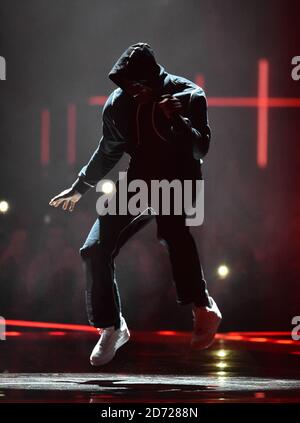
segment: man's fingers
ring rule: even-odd
[[[166,97],[168,98],[165,98],[158,103],[164,104],[166,103],[170,104],[175,103],[181,104],[180,100],[179,100],[176,98]]]
[[[50,200],[49,204],[51,205],[55,205],[54,204],[56,200],[56,197],[54,197]]]
[[[167,95],[163,95],[161,101],[160,99],[159,104],[167,117],[170,118],[175,114],[181,111],[183,108],[181,101],[176,97],[168,94]]]
[[[160,103],[162,106],[163,107],[171,109],[172,108],[182,108],[182,105],[180,101],[176,100],[165,99],[160,102]]]
[[[58,207],[59,203],[58,200],[53,200],[51,204],[52,205],[55,207]]]
[[[67,209],[69,205],[69,200],[64,200],[63,203],[62,208],[63,210],[67,210]]]
[[[60,200],[62,199],[58,196],[55,197],[53,197],[49,203],[51,205],[55,205],[55,203],[56,203]]]
[[[70,200],[69,211],[72,212],[73,211],[75,206],[75,202],[71,201]]]
[[[69,200],[63,199],[58,199],[56,200],[52,199],[49,204],[52,206],[56,207],[56,208],[62,205],[62,209],[65,210],[70,209],[68,210],[73,211],[75,204],[75,203]]]
[[[160,104],[164,104],[163,105],[170,100],[168,99],[170,98],[166,98],[162,100],[158,103]]]

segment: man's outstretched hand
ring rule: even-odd
[[[57,195],[50,200],[49,205],[56,207],[58,207],[62,204],[62,209],[65,210],[73,211],[76,204],[80,199],[82,196],[81,194],[77,192],[72,188],[68,188]]]
[[[170,119],[174,118],[174,117],[179,115],[182,109],[182,105],[179,99],[176,97],[169,94],[164,94],[166,95],[161,96],[160,100],[158,103],[159,107],[167,118]]]

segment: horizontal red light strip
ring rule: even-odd
[[[300,347],[300,342],[298,341],[282,339],[276,339],[257,337],[253,337],[245,336],[241,331],[241,335],[220,334],[216,334],[216,339],[219,339],[233,341],[238,341],[251,342],[258,343],[256,342],[263,343],[261,342],[272,344],[277,344],[296,345]]]
[[[300,98],[273,98],[261,99],[254,97],[209,97],[208,100],[208,106],[225,107],[262,107],[260,106],[269,107],[292,107],[296,108],[300,107]]]
[[[208,97],[208,105],[214,107],[253,107],[257,108],[262,106],[267,107],[279,107],[300,108],[300,98],[281,98],[271,97],[266,99],[262,99],[255,97]],[[108,97],[106,96],[96,96],[88,98],[88,105],[104,105]]]
[[[300,98],[269,98],[267,102],[267,105],[270,107],[296,107],[294,108],[300,107]]]
[[[104,105],[108,97],[106,96],[93,96],[88,99],[88,104],[91,105]]]
[[[66,335],[66,332],[60,331],[51,331],[47,333],[51,336],[62,336]]]
[[[95,332],[96,328],[87,325],[69,324],[54,323],[42,322],[27,321],[13,320],[6,320],[6,322],[5,322],[7,326],[13,326],[33,328],[59,329],[90,332]]]
[[[291,336],[291,332],[285,332],[281,331],[277,332],[271,331],[263,331],[261,332],[242,332],[243,335],[246,336],[266,336],[264,337],[273,336]],[[240,333],[241,332],[229,332],[226,334],[231,335],[239,335]]]
[[[14,336],[21,336],[22,334],[21,332],[11,331],[6,331],[5,334],[6,337],[12,336],[16,337]]]
[[[170,336],[174,335],[178,335],[178,332],[174,331],[157,331],[156,333],[160,335],[166,335]]]
[[[267,336],[275,337],[276,336],[290,336],[290,332],[230,332],[228,333],[219,333],[216,335],[216,339],[235,341],[255,342],[264,343],[295,345],[300,346],[300,342],[289,339],[268,339]],[[44,322],[25,321],[17,320],[8,320],[5,322],[7,326],[14,326],[32,328],[56,329],[88,332],[95,332],[98,330],[91,326],[85,325]],[[166,336],[183,335],[190,335],[189,332],[167,331],[160,331],[154,332],[158,335]],[[65,332],[57,331],[48,332],[52,335],[63,335]],[[20,332],[6,332],[7,335],[15,336],[21,334]]]

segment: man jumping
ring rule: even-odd
[[[98,146],[87,164],[80,171],[77,179],[70,188],[51,199],[50,205],[72,211],[83,194],[96,185],[116,164],[126,151],[130,156],[130,163],[126,170],[128,182],[139,178],[148,184],[153,180],[189,180],[196,181],[202,179],[201,164],[209,149],[211,135],[207,114],[207,104],[204,90],[188,79],[168,73],[163,66],[157,63],[153,51],[149,44],[140,42],[127,48],[117,61],[109,73],[109,77],[118,87],[109,96],[102,110],[103,126],[103,133]],[[168,249],[177,297],[177,303],[183,305],[192,304],[193,326],[191,345],[198,349],[208,348],[212,344],[222,318],[221,314],[215,302],[208,292],[195,242],[185,221],[185,214],[150,214],[146,211],[136,216],[129,214],[109,214],[98,216],[80,252],[85,267],[87,280],[86,289],[86,303],[87,313],[90,324],[99,330],[100,338],[93,350],[89,361],[95,366],[106,364],[113,358],[118,348],[128,341],[130,334],[121,310],[121,303],[115,275],[115,258],[126,241],[152,219],[156,218],[157,228],[157,237]]]

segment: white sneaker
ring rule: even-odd
[[[91,365],[96,366],[104,365],[113,359],[118,348],[119,348],[128,341],[130,337],[130,333],[127,326],[125,319],[121,315],[121,321],[120,328],[116,330],[114,326],[103,329],[98,329],[101,334],[100,338],[93,350],[90,357],[90,361]]]
[[[191,346],[198,349],[205,349],[212,345],[216,333],[222,319],[222,315],[217,305],[211,296],[210,300],[212,304],[211,307],[204,306],[200,307],[195,305],[192,310],[194,327],[191,342]]]

